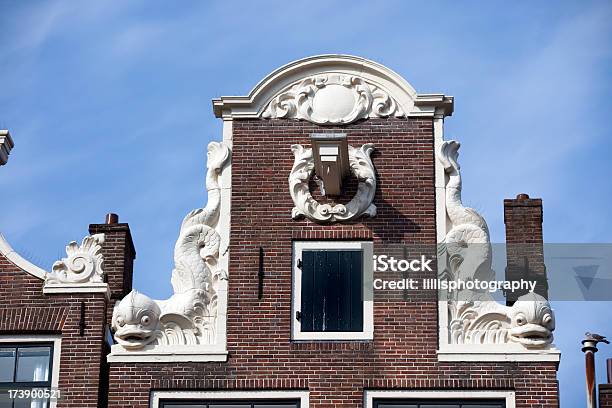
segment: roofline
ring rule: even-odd
[[[451,116],[453,111],[454,97],[441,94],[428,94],[418,95],[415,89],[401,76],[392,70],[376,62],[358,56],[338,54],[322,54],[293,61],[275,70],[262,79],[246,96],[223,96],[212,100],[213,112],[217,118],[249,118],[260,117],[268,102],[277,94],[291,85],[308,76],[330,72],[344,72],[363,77],[367,80],[372,81],[386,90],[402,103],[407,116],[432,116],[436,115]]]
[[[46,273],[48,272],[33,264],[25,259],[14,250],[10,245],[1,232],[0,235],[0,254],[4,255],[9,261],[19,268],[33,276],[42,280],[45,280]]]

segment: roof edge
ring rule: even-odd
[[[17,253],[10,245],[1,232],[0,234],[0,254],[4,255],[9,261],[22,270],[27,273],[39,279],[44,280],[47,273],[48,272],[30,262]]]
[[[268,104],[276,95],[292,86],[299,81],[308,77],[328,73],[342,73],[358,76],[377,85],[386,91],[399,102],[407,116],[432,116],[439,114],[446,116],[452,115],[454,98],[440,94],[430,94],[418,95],[415,89],[401,76],[392,70],[381,64],[358,56],[338,54],[322,54],[308,57],[291,62],[276,69],[258,82],[248,95],[240,96],[223,96],[212,100],[213,112],[217,118],[253,118],[260,117]]]

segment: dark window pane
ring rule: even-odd
[[[50,347],[27,347],[18,349],[17,358],[17,369],[16,382],[41,382],[49,380]]]
[[[423,408],[460,408],[460,405],[454,404],[436,403],[434,404],[421,404],[420,407]]]
[[[378,406],[378,408],[418,408],[418,406],[413,404],[392,403],[386,404],[388,403],[379,403]]]
[[[19,399],[15,399],[14,402],[14,408],[48,408],[49,404],[48,400],[38,399],[31,399],[21,398]]]
[[[298,404],[292,403],[287,403],[273,404],[267,403],[265,404],[256,404],[255,403],[254,408],[296,408]]]
[[[16,348],[0,348],[0,382],[13,382],[14,378],[15,358],[16,352]]]
[[[378,408],[505,408],[505,401],[480,400],[482,401],[474,400],[471,401],[451,400],[446,401],[434,400],[429,401],[425,400],[411,400],[400,401],[402,400],[390,400],[387,402],[380,400],[375,401],[375,406]]]
[[[494,404],[480,404],[468,403],[470,404],[466,404],[462,405],[462,408],[502,408],[506,405],[504,403]]]
[[[0,394],[0,408],[12,408],[12,401],[9,397],[8,393],[7,392],[3,390]]]
[[[207,407],[212,408],[251,408],[251,404],[211,404]]]
[[[164,408],[206,408],[206,405],[192,405],[194,404],[188,405],[178,403],[177,404],[171,403],[167,404],[167,403],[162,405],[163,407]]]

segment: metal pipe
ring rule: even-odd
[[[612,384],[612,358],[608,358],[607,361],[607,382],[608,384]]]
[[[587,408],[597,408],[596,404],[595,369],[595,354],[598,350],[596,346],[598,340],[588,339],[582,340],[582,350],[585,354],[586,380]]]

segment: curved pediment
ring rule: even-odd
[[[217,117],[232,118],[294,119],[305,120],[321,125],[349,124],[359,119],[375,117],[387,117],[432,116],[436,114],[446,116],[452,114],[453,98],[440,94],[419,95],[409,83],[396,73],[381,64],[359,57],[343,55],[322,55],[302,59],[283,66],[270,74],[254,87],[248,96],[224,97],[213,100],[213,109]]]

